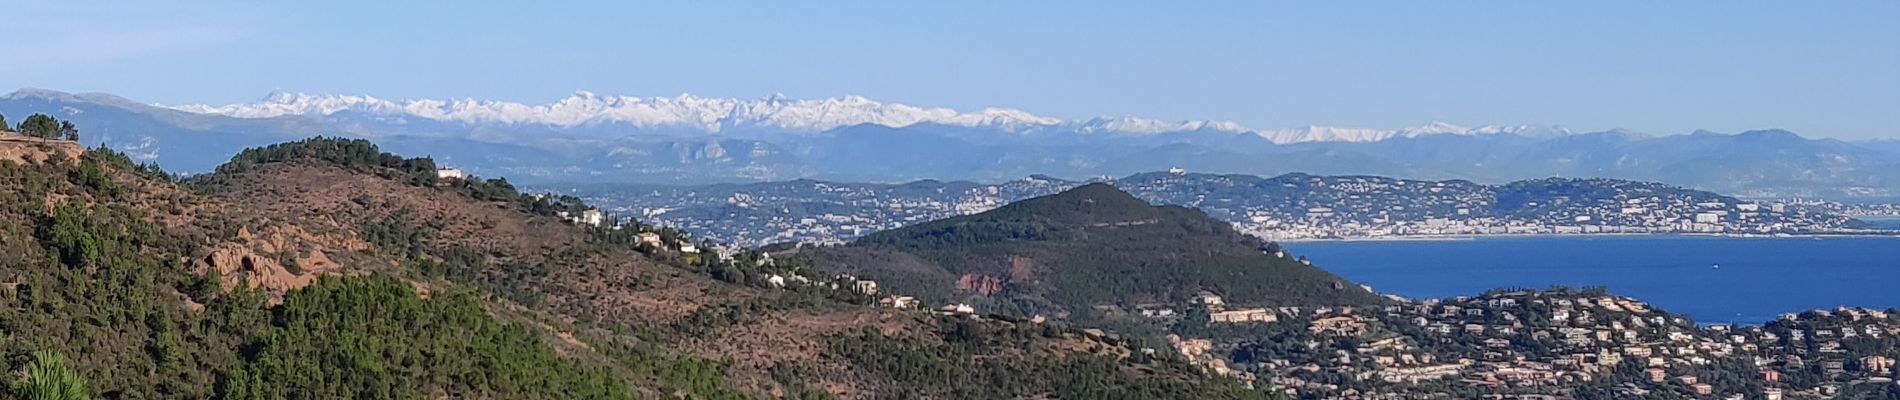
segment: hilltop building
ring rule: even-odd
[[[449,180],[447,179],[459,180],[466,179],[466,174],[463,170],[455,168],[438,168],[435,175],[440,179]]]

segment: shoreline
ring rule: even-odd
[[[1555,235],[1523,235],[1472,242],[1487,236],[1457,238],[1430,244],[1411,244],[1406,241],[1442,239],[1403,238],[1383,244],[1328,244],[1323,241],[1284,244],[1289,253],[1311,257],[1317,265],[1359,284],[1371,285],[1376,293],[1416,300],[1473,297],[1497,289],[1540,289],[1550,285],[1574,288],[1604,287],[1612,295],[1627,297],[1694,319],[1698,325],[1762,325],[1784,314],[1841,308],[1894,309],[1900,304],[1879,282],[1892,279],[1892,269],[1884,268],[1900,251],[1900,238],[1893,235],[1833,234],[1750,236],[1705,234],[1610,235],[1616,238],[1594,239],[1599,235],[1541,240]],[[1491,254],[1500,254],[1494,259],[1467,259]],[[1787,240],[1709,240],[1705,239],[1791,239]],[[1736,293],[1775,293],[1763,296],[1740,295]]]
[[[1678,233],[1635,233],[1616,232],[1612,233],[1572,233],[1568,234],[1546,233],[1476,234],[1430,235],[1400,235],[1369,237],[1269,239],[1281,243],[1352,242],[1399,242],[1422,241],[1466,241],[1486,239],[1533,239],[1556,238],[1624,238],[1645,237],[1668,238],[1716,238],[1739,239],[1827,239],[1831,238],[1872,239],[1889,238],[1900,239],[1900,232],[1876,233],[1848,233],[1757,234],[1703,233],[1684,232]]]

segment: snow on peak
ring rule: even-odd
[[[1277,144],[1284,144],[1310,142],[1370,142],[1388,139],[1394,135],[1392,131],[1364,128],[1354,128],[1315,126],[1308,127],[1259,131],[1254,134]]]
[[[1508,134],[1538,137],[1564,135],[1572,133],[1568,129],[1558,126],[1526,125],[1505,126],[1493,125],[1488,125],[1470,128],[1443,122],[1434,121],[1423,126],[1403,128],[1397,135],[1405,137],[1415,137],[1440,134],[1461,135],[1489,135]]]
[[[604,95],[580,89],[571,94],[543,105],[467,98],[443,100],[429,99],[392,100],[363,95],[321,95],[276,91],[254,102],[218,106],[202,105],[159,106],[189,112],[243,118],[267,118],[289,116],[336,118],[358,115],[373,117],[417,118],[464,124],[511,124],[568,127],[617,124],[643,128],[681,128],[712,132],[761,127],[799,132],[817,132],[845,126],[869,124],[897,127],[925,124],[991,128],[1020,133],[1045,128],[1057,128],[1087,134],[1149,135],[1182,132],[1213,132],[1235,134],[1252,134],[1277,144],[1312,142],[1366,142],[1433,135],[1477,135],[1512,134],[1544,136],[1570,133],[1561,127],[1490,125],[1472,128],[1441,122],[1394,130],[1316,126],[1288,129],[1256,130],[1231,121],[1190,120],[1173,122],[1133,117],[1098,117],[1085,120],[1068,120],[1039,116],[1019,109],[987,108],[972,112],[880,102],[856,95],[814,100],[790,99],[779,93],[759,99],[708,98],[685,94],[669,97],[643,97]]]
[[[314,95],[276,91],[255,102],[220,106],[202,105],[164,106],[178,110],[243,118],[266,118],[286,116],[328,117],[350,113],[378,116],[417,117],[441,121],[475,124],[534,124],[567,127],[595,124],[617,123],[643,127],[675,126],[697,128],[712,132],[738,127],[765,127],[815,132],[847,125],[872,124],[900,127],[923,123],[1012,128],[1059,124],[1061,120],[1037,116],[1020,110],[992,108],[969,114],[945,108],[926,108],[893,103],[888,104],[855,95],[819,100],[788,100],[782,93],[756,100],[696,97],[690,94],[649,98],[603,95],[579,89],[573,94],[546,104],[533,105],[514,102],[467,99],[453,100],[418,99],[397,101],[357,95]]]
[[[1146,134],[1207,130],[1231,133],[1243,133],[1252,131],[1237,123],[1229,121],[1184,121],[1174,122],[1132,117],[1098,117],[1092,119],[1070,123],[1076,130],[1087,133]]]
[[[1466,134],[1472,129],[1440,121],[1433,121],[1421,126],[1402,128],[1398,133],[1399,136],[1408,137],[1415,137],[1436,134]]]

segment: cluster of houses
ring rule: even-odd
[[[1520,210],[1497,210],[1494,198],[1484,191],[1470,191],[1465,188],[1418,187],[1401,182],[1327,182],[1330,192],[1339,192],[1338,197],[1312,199],[1301,208],[1287,209],[1287,205],[1271,204],[1240,210],[1246,218],[1235,225],[1244,232],[1275,240],[1372,237],[1512,234],[1689,233],[1767,234],[1846,231],[1851,220],[1835,212],[1819,212],[1782,202],[1756,203],[1707,196],[1685,191],[1660,191],[1646,186],[1605,182],[1600,184],[1618,192],[1613,197],[1557,204],[1528,203]]]
[[[1480,296],[1397,302],[1377,310],[1341,308],[1273,309],[1268,323],[1303,325],[1305,333],[1291,350],[1270,346],[1251,350],[1253,364],[1213,367],[1222,347],[1238,344],[1192,338],[1170,338],[1176,351],[1230,377],[1269,376],[1268,383],[1287,392],[1323,398],[1404,398],[1420,385],[1455,385],[1491,393],[1522,395],[1560,395],[1566,389],[1636,370],[1642,374],[1614,388],[1620,397],[1642,397],[1662,391],[1693,398],[1825,398],[1856,384],[1895,384],[1895,356],[1900,350],[1900,316],[1883,310],[1848,308],[1791,313],[1761,326],[1699,325],[1683,316],[1667,313],[1627,297],[1573,290],[1543,291],[1497,291]],[[1740,368],[1757,371],[1763,385],[1756,389],[1723,386],[1714,376]],[[1785,374],[1812,374],[1819,379],[1782,380]],[[1196,301],[1204,306],[1219,303],[1204,295]],[[1337,382],[1340,375],[1351,377],[1347,382]]]
[[[590,207],[577,213],[572,213],[565,211],[560,211],[556,213],[558,217],[575,224],[597,227],[607,227],[609,220],[606,214],[596,207]],[[436,177],[440,180],[447,182],[458,181],[465,179],[469,176],[466,171],[458,168],[446,167],[436,169]],[[536,198],[543,198],[547,194],[536,194]],[[613,229],[621,229],[619,225],[613,225]]]
[[[699,248],[688,240],[676,240],[670,248],[660,233],[653,232],[640,232],[635,235],[637,244],[661,249],[672,248],[682,253],[689,254],[696,254],[702,252]]]
[[[1271,310],[1264,308],[1245,308],[1229,309],[1222,297],[1213,293],[1203,291],[1194,298],[1194,305],[1201,307],[1208,313],[1209,323],[1239,323],[1274,322],[1278,320],[1277,315]]]

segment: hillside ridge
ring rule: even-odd
[[[1092,309],[1102,305],[1184,301],[1203,292],[1219,293],[1240,304],[1302,306],[1378,304],[1381,300],[1357,285],[1274,250],[1278,246],[1234,231],[1230,225],[1185,207],[1152,205],[1112,186],[1096,182],[1048,196],[1023,200],[984,212],[938,220],[871,234],[847,246],[815,248],[808,252],[817,269],[877,278],[904,292],[919,293],[933,301],[968,302],[1004,312],[1071,316],[1086,325],[1097,321]]]
[[[851,282],[803,272],[796,260],[772,262],[756,252],[715,252],[716,245],[675,230],[629,221],[610,224],[578,218],[590,209],[574,197],[517,192],[504,178],[441,177],[426,157],[402,158],[361,140],[316,138],[243,151],[218,172],[182,180],[109,149],[88,150],[76,163],[0,164],[0,264],[0,282],[19,296],[0,296],[0,321],[32,329],[12,330],[0,357],[54,361],[64,354],[61,376],[85,382],[99,398],[526,398],[868,399],[873,398],[1102,398],[1121,391],[1151,398],[1264,398],[1265,393],[1204,374],[1178,359],[1147,357],[1128,344],[1059,325],[875,307],[872,298],[848,289]],[[983,368],[992,361],[1009,363],[1009,369]]]
[[[48,162],[57,159],[67,162],[77,162],[85,151],[85,147],[74,141],[47,139],[31,137],[0,129],[0,162],[9,161],[22,164],[35,164]]]

